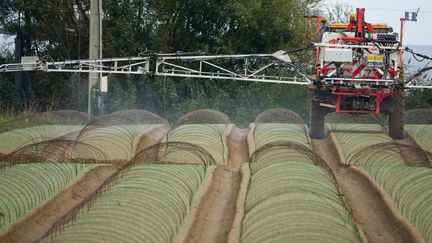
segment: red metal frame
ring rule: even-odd
[[[354,43],[364,42],[365,40],[365,38],[361,37],[342,37],[342,41],[343,40],[347,42],[351,42]]]
[[[356,29],[356,33],[355,37],[364,37],[364,24],[365,26],[364,19],[364,15],[365,9],[363,8],[358,8],[357,11]]]
[[[378,115],[381,114],[381,105],[384,99],[388,97],[394,96],[394,92],[388,92],[386,93],[382,87],[381,89],[377,90],[376,89],[366,90],[343,91],[333,91],[332,94],[338,96],[336,106],[336,112],[339,113],[374,113]],[[376,106],[375,112],[366,110],[342,110],[341,108],[341,104],[342,96],[346,96],[357,97],[361,96],[363,94],[369,94],[374,97],[375,97],[375,108]]]
[[[400,19],[401,24],[400,31],[400,48],[401,46],[400,53],[400,59],[399,66],[402,71],[403,69],[403,43],[404,27],[405,19],[403,18]]]
[[[336,90],[339,88],[333,85],[340,83],[340,80],[335,80],[333,84],[326,87],[321,87],[322,90],[332,90],[332,95],[337,96],[336,107],[336,113],[348,113],[381,114],[381,103],[388,97],[394,96],[394,91],[387,91],[382,87],[370,89]],[[355,33],[355,37],[342,37],[341,39],[346,42],[357,43],[361,43],[365,41],[366,31],[370,33],[376,33],[376,32],[372,24],[365,22],[365,9],[362,8],[357,9],[356,23],[350,23],[346,29],[350,31],[354,29]],[[375,105],[375,110],[345,110],[341,108],[343,97],[359,97],[362,96],[368,96],[374,99]],[[332,66],[333,63],[329,63],[321,69],[319,60],[320,54],[320,48],[316,47],[316,60],[317,76],[323,75],[326,76],[330,71],[335,69]],[[371,67],[367,67],[368,77],[370,79],[381,79],[380,75],[377,70]],[[319,36],[321,28],[321,17],[318,15],[317,34]],[[395,69],[391,68],[388,72],[393,79],[397,73]],[[401,42],[402,44],[403,32],[402,34],[403,26],[403,20],[401,18]],[[336,39],[329,41],[332,43],[337,44],[340,39]],[[352,68],[343,68],[343,70],[353,72]],[[402,60],[402,54],[401,56],[401,62]]]

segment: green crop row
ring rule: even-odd
[[[250,166],[253,174],[261,170],[262,169],[267,167],[272,164],[285,163],[289,163],[286,161],[291,161],[304,163],[309,164],[314,164],[310,157],[306,153],[308,151],[304,151],[305,153],[303,153],[292,147],[287,147],[292,144],[287,144],[289,145],[284,145],[280,146],[272,147],[259,152],[260,153],[255,153]]]
[[[425,150],[432,153],[432,125],[406,125],[405,128],[409,134],[409,135],[413,137],[420,147]]]
[[[335,123],[331,124],[331,128],[332,132],[336,137],[340,146],[345,157],[345,163],[349,162],[350,159],[362,150],[371,146],[386,143],[391,143],[393,140],[386,134],[381,126],[373,124],[353,124]]]
[[[243,220],[240,241],[244,242],[360,242],[361,240],[351,216],[344,206],[339,197],[339,193],[330,176],[323,170],[316,166],[302,162],[294,162],[290,157],[286,157],[285,162],[273,163],[255,170],[253,162],[251,165],[253,174],[246,199],[245,214]]]
[[[398,207],[403,216],[409,220],[412,224],[418,228],[428,243],[432,240],[432,170],[425,168],[416,168],[406,167],[401,152],[397,147],[391,146],[386,147],[386,143],[392,143],[391,139],[383,133],[379,126],[372,125],[346,124],[333,124],[332,128],[340,144],[344,154],[355,165],[359,166],[366,171],[378,182],[391,197]],[[427,149],[431,142],[428,136],[432,131],[431,126],[419,125],[408,125],[406,130],[410,133],[423,149]]]
[[[2,133],[0,133],[0,153],[8,154],[19,148],[32,144],[45,141],[59,137],[64,135],[78,130],[82,128],[81,126],[71,125],[44,125],[42,126],[31,127],[27,128],[14,130]]]
[[[176,128],[167,135],[168,142],[179,142],[190,143],[201,147],[211,154],[212,156],[218,164],[223,164],[227,159],[227,155],[228,151],[225,139],[227,131],[228,126],[225,124],[185,124]]]
[[[257,124],[254,130],[254,136],[255,148],[258,149],[262,147],[267,144],[274,142],[292,142],[304,145],[310,148],[310,143],[309,138],[307,134],[307,130],[304,125],[298,124],[293,124],[271,123],[261,123]]]
[[[49,242],[83,242],[172,242],[191,209],[191,204],[194,196],[205,179],[210,170],[204,170],[202,165],[170,165],[153,164],[133,167],[121,178],[120,182],[116,184],[97,198],[90,208],[73,222],[62,230],[50,237]]]
[[[14,223],[19,219],[31,211],[39,206],[59,191],[64,188],[75,178],[82,174],[85,169],[90,167],[85,165],[73,164],[59,164],[48,163],[44,164],[24,164],[6,168],[0,172],[0,228],[4,228],[9,225]]]
[[[88,130],[87,130],[77,139],[81,142],[89,145],[104,152],[107,159],[112,160],[129,160],[139,151],[135,151],[137,145],[143,134],[156,127],[159,125],[121,125],[104,127]]]
[[[432,170],[427,168],[415,168],[399,166],[392,166],[386,165],[384,166],[377,165],[373,166],[362,166],[385,190],[391,197],[398,207],[403,216],[409,220],[421,233],[426,241],[427,242],[432,242]]]
[[[337,188],[334,183],[333,179],[327,172],[313,164],[318,159],[310,149],[310,141],[304,126],[297,124],[276,124],[265,123],[256,125],[254,133],[254,142],[258,150],[252,158],[250,166],[252,175],[246,199],[245,214],[242,223],[242,229],[240,237],[240,242],[361,242],[360,236],[350,214],[344,206]]]

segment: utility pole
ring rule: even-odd
[[[89,44],[89,60],[102,59],[102,0],[90,0],[90,24],[89,39],[90,37]],[[88,92],[88,115],[91,116],[92,114],[92,100],[93,96],[92,91],[94,86],[95,87],[102,74],[94,73],[89,73]]]

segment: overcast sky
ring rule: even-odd
[[[404,16],[404,12],[407,11],[415,12],[419,6],[420,10],[418,18],[418,22],[407,22],[404,37],[406,45],[432,45],[432,0],[337,0],[339,1],[323,0],[327,4],[333,4],[337,2],[341,2],[351,4],[354,9],[361,7],[366,9],[366,21],[372,23],[386,23],[393,27],[396,32],[400,33],[400,18]]]

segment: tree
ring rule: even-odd
[[[413,90],[408,92],[406,98],[406,110],[415,109],[428,108],[432,108],[432,90],[428,89],[426,90]]]
[[[318,4],[321,0],[243,0],[239,1],[231,0],[117,0],[103,0],[104,57],[125,56],[135,56],[142,51],[167,52],[183,51],[188,52],[203,51],[207,53],[270,53],[280,49],[289,50],[305,46],[314,40],[314,23],[303,18],[304,13]],[[193,109],[208,107],[218,109],[228,113],[234,117],[251,119],[256,114],[267,108],[284,106],[289,107],[294,104],[293,109],[303,111],[308,104],[299,101],[307,96],[307,90],[286,86],[227,81],[204,81],[176,79],[164,79],[138,76],[124,79],[117,76],[110,86],[108,111],[132,107],[148,109],[158,113],[177,117]],[[84,58],[88,55],[88,38],[89,4],[87,0],[57,0],[53,1],[5,0],[0,3],[0,22],[11,35],[21,28],[26,37],[28,53],[57,60]],[[73,99],[82,95],[85,83],[80,75],[66,75],[38,73],[33,76],[35,80],[34,98],[39,100],[43,107],[50,107],[82,109],[85,98]],[[311,59],[306,51],[298,56],[299,63],[308,63]]]
[[[11,74],[6,74],[2,73],[4,74],[0,74],[0,111],[4,111],[14,109],[18,107],[18,98],[17,100],[15,89],[13,77]],[[12,61],[13,60],[13,56],[11,52],[7,49],[2,47],[0,51],[0,63],[7,63]]]
[[[353,7],[351,4],[345,3],[339,1],[335,3],[326,5],[324,11],[325,15],[330,23],[348,23],[350,14],[353,13]]]

